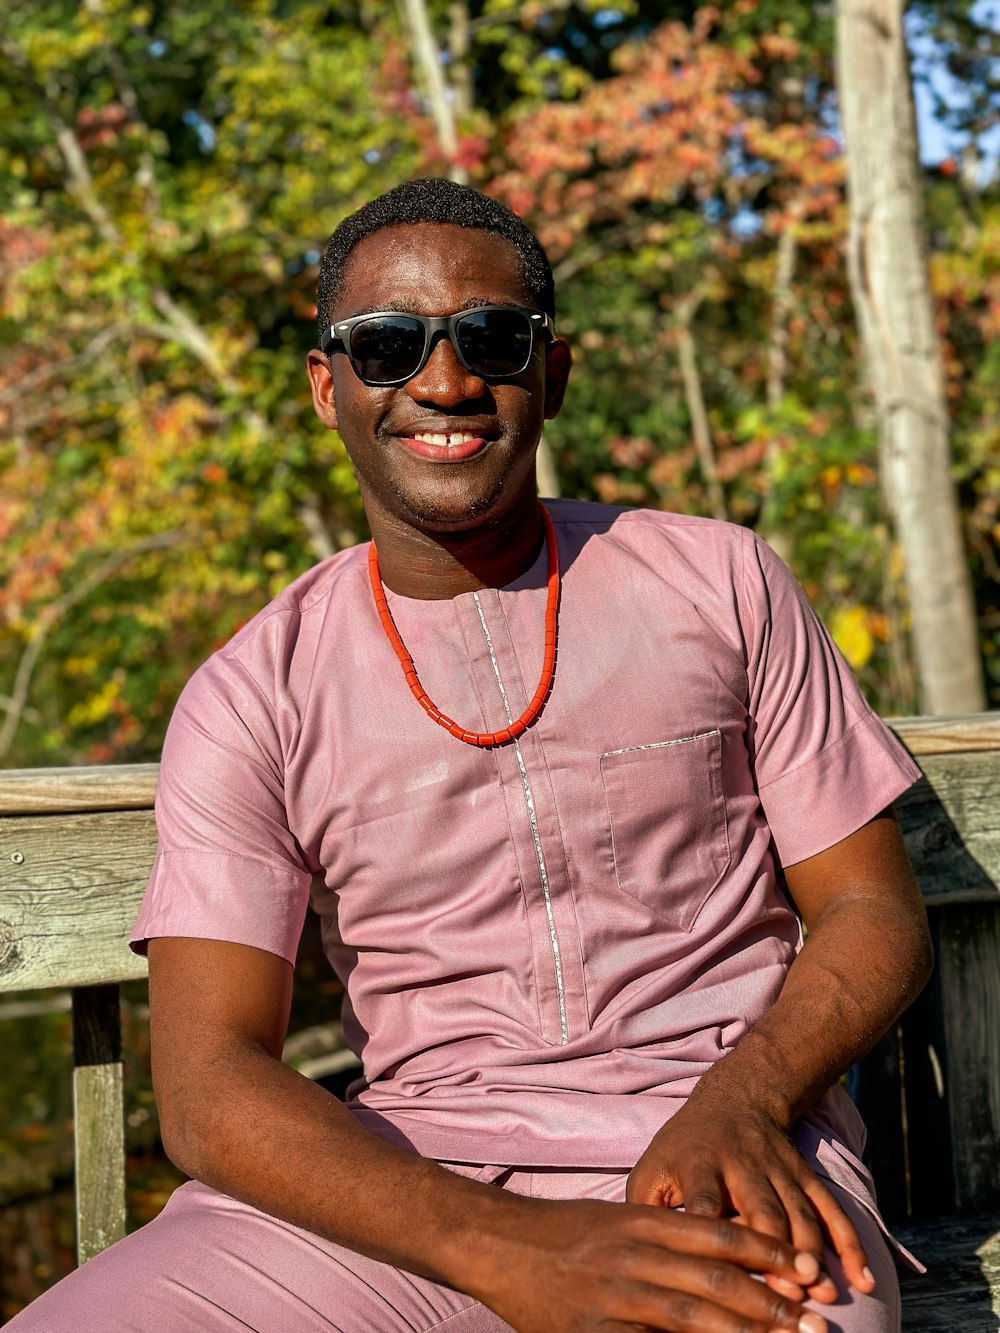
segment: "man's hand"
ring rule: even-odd
[[[731,1217],[822,1259],[824,1235],[841,1260],[848,1280],[859,1292],[872,1292],[875,1284],[855,1228],[827,1188],[814,1175],[787,1137],[789,1127],[831,1087],[847,1067],[863,1055],[921,989],[930,971],[931,955],[925,913],[892,810],[887,810],[838,844],[785,870],[786,884],[809,933],[776,1002],[730,1053],[703,1075],[685,1106],[659,1131],[629,1176],[628,1201],[661,1204],[705,1217]],[[810,1296],[822,1302],[836,1298],[830,1281],[809,1285]]]
[[[797,1254],[791,1246],[734,1223],[709,1220],[667,1210],[599,1202],[561,1202],[523,1201],[525,1206],[515,1221],[516,1229],[487,1247],[469,1290],[520,1333],[625,1333],[638,1327],[680,1333],[764,1333],[798,1329],[798,1333],[825,1333],[825,1321],[751,1275],[756,1272],[797,1290],[814,1284],[820,1267],[811,1255]]]
[[[658,1132],[630,1175],[627,1188],[628,1202],[685,1208],[686,1214],[714,1218],[729,1217],[815,1257],[819,1278],[805,1285],[812,1299],[829,1303],[837,1298],[836,1287],[822,1269],[825,1238],[839,1257],[854,1288],[867,1294],[875,1288],[866,1255],[853,1224],[827,1188],[816,1177],[772,1115],[757,1105],[737,1102],[711,1086],[707,1076],[683,1108]],[[779,1281],[772,1285],[794,1297],[796,1290]]]
[[[773,1330],[824,1333],[824,1322],[751,1275],[758,1274],[797,1294],[817,1278],[816,1258],[744,1227],[655,1209],[600,1202],[558,1202],[527,1199],[454,1173],[373,1136],[331,1095],[279,1061],[290,999],[292,970],[287,962],[265,951],[222,941],[160,937],[149,942],[154,1077],[165,1144],[186,1173],[237,1199],[369,1256],[464,1290],[492,1307],[519,1333],[620,1333],[638,1326],[678,1333],[769,1333]]]

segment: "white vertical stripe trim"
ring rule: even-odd
[[[547,919],[553,957],[560,1018],[560,1038],[563,1045],[568,1044],[568,1028],[560,949],[552,907],[548,875],[538,825],[533,796],[518,737],[513,742],[521,778],[524,795],[531,828]],[[477,592],[474,592],[474,600],[480,620],[503,705],[508,726],[513,722],[509,701],[500,671],[492,639]]]

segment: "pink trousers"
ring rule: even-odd
[[[13,1333],[238,1333],[431,1333],[502,1333],[510,1327],[486,1308],[459,1292],[359,1255],[235,1201],[193,1181],[178,1188],[159,1217],[87,1263],[33,1303],[6,1327]],[[828,1253],[827,1268],[842,1294],[835,1306],[812,1306],[827,1319],[831,1333],[899,1333],[899,1292],[893,1260],[876,1222],[850,1196],[828,1183],[856,1225],[878,1282],[873,1296],[863,1296],[847,1287],[837,1260]],[[623,1202],[626,1175],[616,1172],[457,1167],[460,1172],[524,1195],[556,1199],[586,1198]]]

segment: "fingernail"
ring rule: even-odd
[[[814,1313],[808,1312],[801,1317],[798,1324],[799,1333],[827,1333],[827,1326],[826,1321]]]
[[[805,1279],[810,1286],[821,1271],[815,1256],[807,1252],[798,1252],[794,1260],[794,1267],[797,1273]]]
[[[869,1283],[875,1284],[876,1279],[873,1273],[869,1267],[865,1266],[862,1271],[863,1276]]]

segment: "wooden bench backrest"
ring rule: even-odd
[[[897,805],[910,854],[931,912],[938,950],[936,979],[914,1009],[858,1069],[855,1093],[873,1131],[875,1167],[883,1202],[891,1216],[1000,1205],[1000,713],[964,718],[899,720],[893,725],[921,766],[926,778]],[[78,1231],[81,1262],[124,1232],[124,1173],[118,984],[146,975],[145,961],[128,951],[127,941],[155,851],[153,812],[157,765],[0,772],[0,992],[47,987],[71,988],[73,994]],[[934,1165],[933,1183],[922,1175]]]

